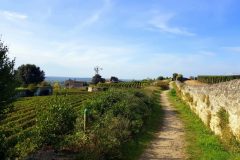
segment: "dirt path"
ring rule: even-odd
[[[184,134],[183,125],[179,118],[177,117],[177,113],[175,109],[173,108],[168,100],[167,93],[167,91],[164,91],[161,95],[161,104],[163,108],[165,114],[164,116],[164,120],[163,125],[158,133],[156,133],[156,139],[152,141],[150,145],[140,158],[140,160],[158,160],[156,159],[165,160],[177,160],[177,159],[181,160],[186,158],[184,148]]]

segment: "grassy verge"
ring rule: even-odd
[[[171,103],[175,106],[179,113],[179,115],[183,122],[185,126],[186,136],[187,147],[188,159],[197,160],[239,160],[240,158],[240,153],[233,152],[228,150],[223,147],[224,146],[216,135],[215,135],[207,128],[196,114],[192,112],[188,106],[176,95],[176,91],[172,89],[169,93],[169,98]]]
[[[138,135],[132,140],[124,145],[122,149],[123,153],[123,159],[132,160],[137,160],[141,155],[150,143],[154,138],[154,133],[155,133],[159,130],[159,126],[161,125],[163,117],[163,113],[160,104],[160,90],[156,91],[154,91],[153,100],[154,101],[152,113],[151,117],[147,120],[141,133]],[[148,93],[146,94],[150,94],[151,91],[147,91]]]

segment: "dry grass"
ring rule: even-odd
[[[199,86],[208,85],[208,84],[195,80],[188,80],[184,82],[185,84],[193,86]]]
[[[163,90],[168,90],[169,88],[169,80],[157,80],[154,85],[161,88]]]

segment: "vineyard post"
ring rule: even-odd
[[[86,127],[87,119],[87,115],[88,109],[86,107],[84,110],[84,133],[86,131]]]

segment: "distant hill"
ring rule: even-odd
[[[73,80],[82,81],[87,82],[91,82],[91,78],[86,78],[72,77],[64,77],[50,76],[46,76],[45,80],[51,82],[56,82],[54,81],[63,82],[66,80],[72,79]]]

